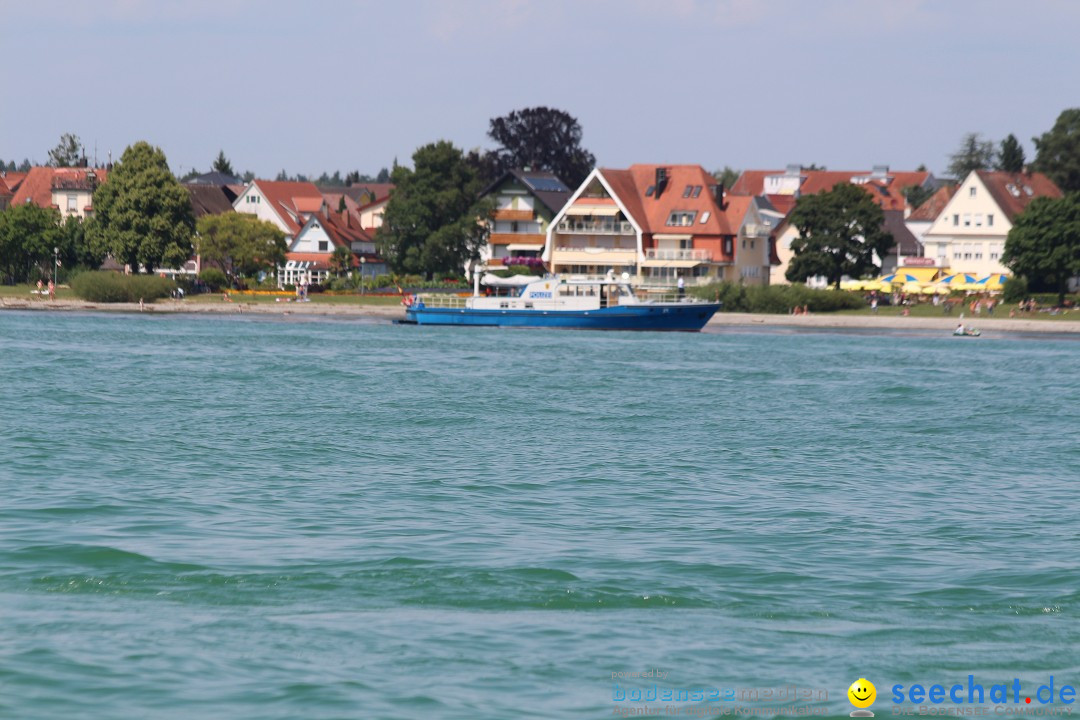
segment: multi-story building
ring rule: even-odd
[[[71,217],[84,219],[93,213],[92,196],[98,186],[106,181],[108,170],[104,168],[79,167],[73,168],[33,167],[19,185],[10,201],[11,205],[30,203],[43,207],[52,207],[57,209],[65,220]]]
[[[1010,273],[1001,261],[1007,235],[1016,217],[1037,197],[1062,197],[1062,192],[1049,178],[1040,173],[1012,173],[1000,171],[976,170],[967,176],[924,234],[925,254],[941,267],[948,267],[954,274],[959,272],[985,277],[993,273]]]
[[[509,264],[512,259],[538,259],[543,251],[551,221],[566,203],[570,196],[570,189],[554,173],[514,169],[506,172],[481,193],[493,202],[494,209],[490,224],[488,243],[480,252],[480,261],[489,266]]]
[[[673,285],[681,276],[688,285],[740,279],[736,264],[736,238],[747,223],[748,206],[741,203],[729,213],[722,186],[699,165],[641,165],[623,169],[594,169],[553,220],[548,229],[543,257],[553,273],[577,275],[600,275],[609,272],[634,274],[641,284]],[[767,258],[767,241],[761,243]]]

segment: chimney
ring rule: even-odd
[[[714,193],[716,204],[721,210],[725,209],[725,187],[723,183],[719,183],[714,186]]]
[[[667,184],[667,169],[659,166],[655,171],[655,189],[654,198],[658,200]]]

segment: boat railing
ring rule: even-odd
[[[674,293],[657,293],[640,291],[636,294],[640,302],[673,303],[685,302],[686,303],[701,303],[706,301],[699,298],[684,294]]]
[[[423,294],[418,296],[418,301],[423,303],[425,307],[432,308],[458,309],[462,309],[466,307],[466,302],[470,297],[452,294],[441,294]]]

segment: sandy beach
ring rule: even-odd
[[[0,298],[0,309],[63,312],[98,312],[176,314],[205,314],[210,315],[233,314],[337,316],[381,318],[389,320],[404,318],[404,309],[398,306],[315,303],[273,303],[240,301],[215,303],[166,300],[146,305],[142,311],[137,303],[94,303],[67,299],[50,301]],[[957,316],[927,317],[913,317],[824,314],[795,316],[787,315],[736,313],[717,313],[706,327],[760,327],[918,330],[951,331],[960,321]],[[978,327],[981,331],[1035,333],[1080,333],[1080,313],[1077,320],[1046,320],[1022,318],[964,317],[965,325]]]

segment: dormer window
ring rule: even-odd
[[[693,186],[691,185],[687,185],[684,190],[684,192],[682,196],[684,198],[689,198],[693,190]]]
[[[698,198],[702,192],[703,186],[698,185],[700,186],[695,186],[692,193],[692,197],[694,198]]]
[[[696,211],[675,211],[670,214],[666,224],[669,226],[689,226],[693,224],[697,215]]]
[[[645,193],[647,197],[652,197],[655,191],[655,185],[649,185]]]

